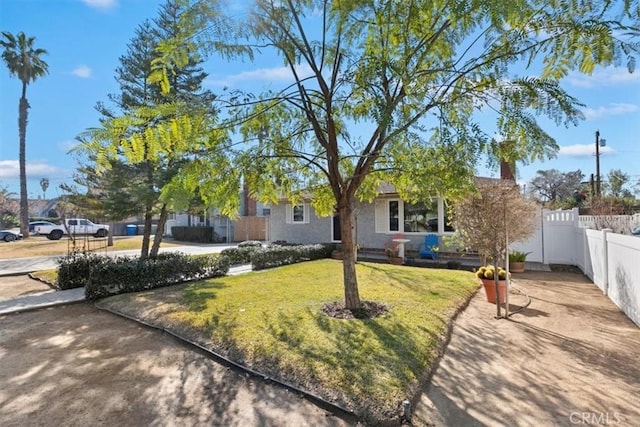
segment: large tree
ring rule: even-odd
[[[354,201],[374,199],[379,183],[390,181],[405,199],[443,195],[453,196],[470,184],[479,155],[487,151],[504,161],[545,159],[555,154],[558,144],[536,123],[535,114],[545,114],[561,125],[575,124],[582,116],[579,103],[559,86],[559,80],[574,68],[589,74],[597,64],[618,64],[628,56],[631,69],[638,47],[618,37],[637,38],[639,29],[627,25],[638,23],[637,1],[621,2],[542,0],[433,1],[357,0],[257,0],[244,27],[251,30],[255,55],[269,49],[279,55],[293,76],[293,84],[279,91],[267,93],[232,111],[251,147],[246,156],[247,180],[263,200],[275,201],[283,193],[294,202],[308,196],[319,214],[338,213],[341,224],[346,308],[355,309],[361,306],[356,276],[353,231]],[[178,54],[195,39],[173,39],[161,60],[166,75],[180,58]],[[474,114],[481,109],[493,109],[498,117],[495,129],[481,129]],[[512,141],[507,152],[488,136],[497,132]]]
[[[630,183],[630,178],[628,174],[619,169],[611,169],[607,175],[607,183],[606,188],[611,196],[618,198],[628,198],[633,197],[632,192],[627,188]]]
[[[18,120],[19,136],[20,197],[20,231],[26,239],[29,235],[29,221],[26,167],[26,134],[29,104],[26,95],[27,87],[32,82],[48,73],[48,64],[41,58],[48,52],[43,49],[34,47],[35,37],[27,37],[22,31],[16,35],[7,32],[1,32],[4,39],[0,40],[0,44],[4,49],[2,57],[9,70],[10,74],[15,76],[22,82],[22,89],[19,104],[19,116]]]
[[[89,131],[79,137],[84,143],[78,151],[87,153],[88,157],[102,162],[98,169],[104,171],[104,188],[116,189],[109,184],[114,182],[113,173],[105,170],[117,166],[121,173],[125,168],[130,179],[120,183],[124,186],[121,191],[126,197],[111,193],[104,195],[106,213],[112,215],[118,211],[109,201],[119,201],[126,204],[120,211],[129,211],[126,207],[138,206],[145,222],[141,253],[142,257],[157,255],[162,238],[169,208],[181,207],[183,203],[175,203],[175,180],[170,188],[174,189],[170,198],[164,190],[185,165],[191,153],[186,146],[179,152],[175,143],[176,139],[183,138],[187,144],[191,135],[158,134],[169,125],[178,128],[177,123],[185,123],[187,116],[199,117],[206,114],[206,120],[190,128],[204,130],[199,126],[215,117],[212,103],[216,97],[208,90],[203,90],[202,84],[207,75],[201,68],[202,59],[194,51],[186,55],[184,64],[172,68],[168,80],[172,90],[163,92],[158,84],[149,81],[153,61],[160,55],[156,48],[161,41],[175,36],[180,30],[181,15],[188,11],[188,2],[169,0],[162,6],[156,19],[140,25],[128,46],[127,54],[120,57],[120,65],[116,70],[116,79],[120,86],[120,93],[109,95],[110,105],[98,104],[97,108],[102,114],[102,128]],[[96,155],[96,151],[107,147],[115,148],[115,153],[109,158]],[[158,227],[151,247],[152,218],[159,213]],[[132,147],[120,140],[136,139],[143,145]],[[102,147],[92,145],[97,137],[103,137]],[[175,145],[165,146],[161,144],[170,142]],[[191,141],[196,152],[197,142]]]
[[[550,169],[548,170],[538,170],[536,176],[531,180],[529,192],[541,203],[546,203],[559,201],[573,197],[574,193],[582,188],[582,182],[584,178],[584,174],[579,170],[567,172],[561,172],[556,169]]]

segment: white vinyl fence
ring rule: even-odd
[[[609,229],[595,230],[584,228],[593,218],[584,219],[579,216],[578,209],[559,211],[542,211],[541,230],[527,242],[513,247],[519,250],[534,252],[540,245],[540,234],[542,238],[542,263],[547,264],[566,264],[578,266],[602,291],[635,323],[640,327],[640,236],[618,234]],[[632,217],[634,222],[638,218]],[[620,219],[620,222],[629,221]]]

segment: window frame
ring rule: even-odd
[[[438,230],[434,231],[404,231],[405,205],[407,202],[398,197],[379,199],[376,202],[375,215],[384,214],[384,220],[376,219],[376,233],[390,234],[399,233],[416,236],[429,234],[448,235],[452,235],[456,231],[445,231],[445,205],[444,200],[440,197],[435,197],[430,200],[436,201],[436,211],[438,222]],[[398,226],[397,230],[392,229],[391,224],[392,220],[391,211],[391,203],[398,203],[398,215],[397,220]],[[382,213],[377,206],[379,202],[382,202]],[[385,225],[382,229],[377,225],[382,223]]]

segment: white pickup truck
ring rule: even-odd
[[[35,227],[35,232],[41,235],[45,235],[50,240],[57,240],[61,239],[63,235],[67,234],[67,229],[69,234],[74,235],[92,235],[95,237],[106,237],[109,232],[109,226],[102,224],[95,224],[86,219],[74,218],[65,220],[66,227],[63,225],[43,225]]]

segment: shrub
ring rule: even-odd
[[[57,285],[61,290],[84,287],[91,281],[93,270],[99,265],[107,262],[106,257],[91,253],[73,252],[68,255],[57,260],[58,266],[58,274]]]
[[[260,247],[251,246],[247,246],[234,248],[228,248],[221,251],[220,256],[226,257],[229,261],[229,265],[246,264],[251,263],[251,257],[253,253],[263,250],[260,244]]]
[[[155,258],[142,259],[122,256],[114,258],[92,254],[74,254],[62,260],[59,267],[58,284],[63,289],[84,286],[86,298],[90,300],[94,300],[122,293],[135,292],[171,285],[185,281],[224,276],[228,271],[229,267],[228,258],[213,255],[191,256],[178,253],[164,253]]]
[[[238,246],[239,248],[250,247],[262,248],[262,242],[254,240],[247,240],[249,241],[244,241],[239,243]]]
[[[285,246],[277,245],[273,245],[263,250],[254,252],[251,257],[251,262],[253,270],[261,270],[299,262],[331,257],[331,253],[334,248],[334,244],[317,244],[313,245],[289,245]]]
[[[509,262],[525,262],[526,258],[531,252],[511,251],[509,254]]]

